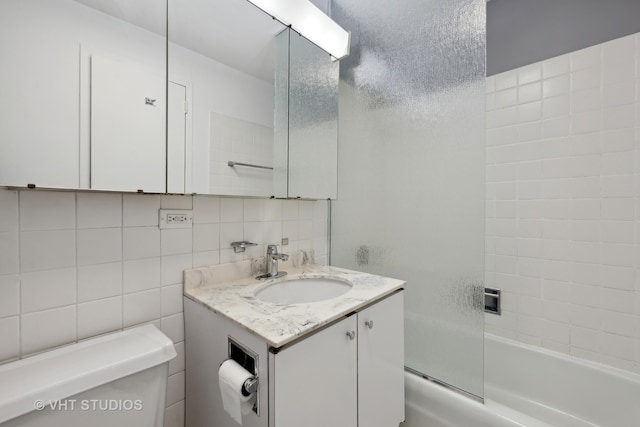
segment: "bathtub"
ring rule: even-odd
[[[411,373],[405,373],[406,395],[406,420],[404,427],[594,427],[640,427],[640,375],[506,339],[485,334],[485,405]]]

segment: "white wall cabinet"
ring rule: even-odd
[[[271,408],[271,427],[328,427],[395,427],[404,420],[404,374],[403,293],[399,292],[315,334],[294,345],[274,354],[270,354]]]

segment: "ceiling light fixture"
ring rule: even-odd
[[[308,0],[247,0],[285,25],[291,28],[328,53],[337,60],[341,59],[349,54],[350,34]]]

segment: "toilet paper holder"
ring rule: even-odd
[[[252,410],[256,415],[260,415],[259,412],[260,396],[258,391],[259,381],[258,375],[259,359],[258,354],[252,351],[240,343],[232,337],[228,335],[228,358],[233,360],[249,372],[253,374],[253,378],[248,378],[244,383],[242,389],[242,393],[245,397],[255,393],[256,397]]]

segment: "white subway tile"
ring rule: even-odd
[[[20,198],[20,229],[24,231],[43,230],[52,230],[75,229],[76,225],[76,210],[75,193],[71,192],[31,191],[22,191],[19,196]]]
[[[544,279],[548,279],[552,281],[559,282],[570,282],[572,279],[572,270],[573,266],[572,263],[561,261],[549,260],[545,260],[543,264],[543,269]]]
[[[558,178],[556,179],[548,179],[543,181],[542,186],[542,194],[543,198],[548,199],[570,199],[572,195],[572,180],[568,178]]]
[[[608,333],[620,335],[631,338],[636,338],[638,334],[636,330],[636,315],[625,314],[606,310],[603,311],[602,326],[603,331]]]
[[[571,89],[573,92],[599,87],[601,84],[602,76],[602,72],[600,67],[594,67],[592,68],[587,68],[577,71],[571,73]]]
[[[514,275],[518,273],[518,258],[514,256],[510,256],[496,255],[495,258],[495,270],[497,273],[508,274]]]
[[[518,200],[534,200],[542,198],[542,181],[522,181],[518,183]],[[517,177],[517,168],[513,164],[514,173]]]
[[[18,275],[5,275],[0,277],[0,318],[2,318],[17,315],[20,313],[20,280]],[[2,360],[1,356],[0,360]]]
[[[570,300],[570,295],[571,283],[553,280],[544,278],[543,280],[542,287],[544,291],[544,296],[545,300],[559,302],[568,303]]]
[[[19,261],[19,232],[0,232],[0,275],[16,274],[20,272]]]
[[[496,75],[494,76],[495,82],[495,90],[497,91],[517,86],[517,70],[511,70]]]
[[[542,291],[542,279],[536,277],[516,276],[516,286],[515,291],[520,295],[526,295],[534,297],[541,298],[543,294]],[[502,285],[501,288],[505,288]]]
[[[543,201],[543,217],[546,219],[570,219],[572,216],[572,205],[570,200],[560,199],[547,199]]]
[[[115,296],[122,293],[122,262],[112,263],[89,266],[78,267],[77,271],[78,291],[78,302],[85,302]]]
[[[18,196],[18,192],[2,189],[0,189],[0,232],[17,232],[19,229],[19,212],[18,208],[19,204]]]
[[[575,198],[599,198],[601,193],[601,178],[598,176],[585,176],[583,177],[576,177],[572,179],[572,196]],[[595,164],[597,162],[597,158],[593,163]]]
[[[24,231],[20,233],[20,267],[22,272],[27,272],[60,268],[71,267],[75,266],[76,262],[76,238],[74,230],[49,230],[45,231]]]
[[[522,104],[541,100],[542,96],[542,83],[538,81],[531,83],[518,87],[518,103]]]
[[[157,226],[159,222],[160,195],[132,194],[123,194],[123,226],[128,227]]]
[[[244,260],[244,253],[235,253],[233,249],[221,249],[219,252],[219,256],[220,258],[219,263],[222,264],[231,263],[240,261]]]
[[[185,407],[184,400],[182,400],[177,403],[166,408],[165,412],[165,416],[164,427],[184,427],[185,417]]]
[[[77,245],[78,249],[77,262],[79,266],[117,262],[122,260],[122,228],[99,228],[95,229],[81,229],[77,231]]]
[[[533,82],[541,80],[542,76],[542,63],[538,62],[530,65],[519,68],[517,71],[518,85],[524,85]]]
[[[545,319],[542,325],[542,339],[554,342],[564,344],[568,347],[570,343],[570,338],[571,334],[570,331],[571,327],[567,324],[549,320]]]
[[[636,112],[634,104],[605,108],[602,113],[603,119],[603,129],[608,130],[615,130],[627,128],[632,128],[637,125],[635,119]]]
[[[559,96],[546,98],[543,101],[543,117],[547,118],[563,116],[568,116],[571,112],[571,107],[570,98],[569,94]]]
[[[602,288],[601,293],[601,300],[598,306],[604,309],[621,313],[632,314],[635,312],[633,297],[635,292],[609,288]]]
[[[549,300],[545,294],[545,299],[543,303],[544,317],[549,320],[562,323],[566,325],[571,323],[571,307],[570,303],[557,301]]]
[[[561,158],[571,156],[572,154],[572,144],[569,138],[555,138],[553,139],[546,139],[541,141],[542,147],[542,153],[543,159]]]
[[[630,174],[628,175],[617,175],[603,176],[601,180],[602,190],[602,196],[605,198],[631,198],[635,196],[635,176]]]
[[[485,91],[486,93],[490,93],[495,91],[495,78],[494,76],[490,76],[485,78]]]
[[[570,55],[562,55],[554,58],[548,59],[542,62],[543,70],[543,74],[544,78],[552,77],[563,74],[566,74],[570,72]]]
[[[22,315],[20,320],[21,334],[21,355],[24,355],[49,349],[76,341],[76,305],[36,312]]]
[[[542,337],[543,321],[541,318],[528,316],[519,314],[517,316],[517,329],[518,333],[527,335],[533,337]]]
[[[237,223],[222,223],[220,226],[220,249],[226,249],[231,248],[231,242],[238,241],[242,241],[244,233],[243,229],[243,225],[242,221]]]
[[[185,371],[185,346],[184,342],[179,342],[174,344],[174,347],[176,351],[176,357],[169,362],[169,375],[172,375],[181,371]]]
[[[123,260],[130,260],[155,257],[160,256],[160,230],[156,227],[129,227],[123,229]]]
[[[549,260],[568,261],[572,261],[573,246],[571,241],[565,240],[554,240],[546,239],[543,243],[543,258]]]
[[[189,210],[193,209],[193,197],[189,195],[161,195],[160,204],[161,209],[184,209]]]
[[[636,344],[635,339],[618,335],[611,334],[604,331],[601,335],[602,345],[601,349],[604,354],[627,360],[634,361],[635,359],[635,346]]]
[[[123,267],[123,293],[130,293],[157,288],[161,286],[161,279],[160,275],[161,269],[161,262],[159,257],[144,259],[125,261]]]
[[[104,299],[78,304],[77,310],[78,334],[78,339],[83,339],[108,332],[114,331],[122,328],[122,296]]]
[[[160,231],[161,253],[163,256],[170,255],[193,253],[193,233],[192,229],[165,229]]]
[[[602,150],[602,144],[603,136],[602,132],[595,132],[591,133],[588,133],[572,135],[570,139],[571,143],[571,153],[576,156],[600,154]]]
[[[492,117],[494,128],[501,128],[507,126],[514,126],[518,124],[519,116],[519,107],[514,106],[512,107],[502,108],[498,110],[493,111]]]
[[[635,268],[629,267],[603,266],[602,269],[603,272],[602,277],[602,284],[604,287],[630,291],[634,290],[635,276]]]
[[[580,261],[572,263],[572,282],[586,285],[601,286],[602,269],[601,265],[596,263],[578,262]]]
[[[160,288],[124,295],[123,300],[123,313],[124,327],[127,327],[155,320],[160,318],[161,299]]]
[[[571,159],[571,176],[575,177],[598,176],[605,167],[601,167],[601,162],[603,162],[600,155],[585,155],[581,156],[575,157]]]
[[[244,199],[244,222],[249,222],[262,221],[264,217],[264,199]]]
[[[169,376],[167,381],[167,385],[166,406],[170,406],[184,400],[185,396],[185,376],[184,372],[179,372],[179,373]]]
[[[543,263],[542,259],[536,258],[527,258],[521,257],[517,259],[517,272],[521,277],[525,277],[540,278],[543,276]]]
[[[602,323],[602,309],[578,305],[571,305],[571,324],[582,327],[597,330],[601,329]]]
[[[162,332],[168,337],[175,343],[179,342],[184,341],[184,317],[182,313],[174,315],[161,318]]]
[[[21,277],[21,313],[26,313],[64,306],[72,304],[76,302],[76,272],[75,268],[65,268],[67,269],[41,271],[32,273],[24,273]]]
[[[541,156],[541,149],[538,140],[542,138],[543,132],[542,122],[537,121],[518,125],[518,142],[536,141],[538,148],[536,155],[532,155],[528,153],[524,156],[518,156],[518,160],[522,161],[539,159]]]
[[[630,197],[626,198],[605,198],[601,200],[601,214],[603,219],[610,220],[627,220],[631,221],[635,219],[635,200]]]
[[[620,129],[602,132],[601,147],[602,152],[621,152],[619,151],[629,152],[633,151],[635,138],[635,129],[631,128]]]
[[[602,130],[602,113],[598,110],[576,113],[572,115],[572,134],[578,134],[596,132]]]
[[[20,356],[20,322],[18,316],[14,316],[0,319],[0,342],[2,342],[2,346],[0,346],[0,362],[15,358]]]
[[[193,268],[208,266],[212,265],[216,265],[220,263],[220,250],[215,251],[195,252],[193,255]]]
[[[599,67],[601,63],[602,57],[602,45],[596,45],[591,47],[570,53],[571,67],[571,71],[575,71],[586,68],[595,67]]]
[[[282,221],[282,238],[289,238],[290,241],[295,241],[299,239],[298,228],[299,223],[296,219],[292,221]]]
[[[542,217],[543,207],[543,201],[539,200],[522,200],[517,202],[517,218],[522,219],[538,219]]]
[[[601,344],[600,343],[600,332],[596,330],[592,329],[583,328],[578,326],[571,326],[571,346],[592,351],[596,352],[600,351]]]
[[[499,219],[494,221],[495,227],[495,235],[497,236],[510,237],[514,237],[518,236],[518,222],[513,219]]]
[[[224,197],[220,199],[220,221],[223,223],[230,223],[241,222],[243,221],[244,207],[243,199],[241,198]]]
[[[220,241],[220,225],[216,223],[208,224],[195,224],[193,227],[193,252],[199,252],[217,250],[219,249]],[[255,243],[261,243],[260,241]]]
[[[161,315],[164,317],[176,314],[183,313],[183,287],[181,283],[176,285],[166,286],[161,288]]]
[[[501,146],[506,145],[513,144],[518,142],[518,130],[517,126],[507,126],[499,128],[487,130],[487,144],[491,146]],[[515,109],[511,111],[515,111]]]
[[[161,285],[163,286],[183,283],[183,273],[185,269],[189,269],[193,267],[193,259],[194,255],[191,253],[186,254],[161,256]]]
[[[122,194],[98,193],[91,193],[79,192],[77,195],[77,228],[87,228],[122,227]]]
[[[601,231],[601,236],[602,242],[611,243],[624,243],[633,244],[635,241],[635,223],[632,221],[603,221],[600,223]]]
[[[520,257],[541,258],[542,254],[542,245],[543,239],[519,238],[517,240],[517,255]]]
[[[220,198],[211,196],[193,196],[193,220],[195,224],[220,223]]]
[[[571,239],[577,241],[596,242],[600,240],[599,225],[599,221],[577,220],[573,220],[571,223]]]
[[[265,200],[264,205],[264,221],[278,221],[282,220],[282,200],[274,199],[268,199],[270,200]]]
[[[603,83],[608,84],[628,78],[633,78],[635,75],[635,41],[633,37],[623,37],[602,44],[602,53]]]
[[[551,98],[560,96],[565,95],[570,93],[571,85],[571,80],[569,74],[561,75],[555,77],[547,78],[542,82],[542,92],[544,98]]]
[[[573,166],[576,160],[572,158],[554,158],[550,159],[544,159],[542,162],[542,176],[545,178],[570,178],[573,174]]]
[[[558,138],[565,137],[570,135],[570,130],[571,124],[570,120],[568,116],[560,116],[544,120],[543,125],[543,134],[544,138]]]
[[[542,221],[538,219],[534,220],[518,220],[517,225],[517,233],[518,237],[527,238],[542,238]]]
[[[538,101],[539,102],[531,102],[526,104],[518,105],[517,109],[518,121],[522,123],[541,120],[542,118],[542,102]],[[509,124],[515,124],[514,122]],[[501,111],[506,111],[506,109]]]
[[[567,241],[571,240],[571,220],[545,220],[543,223],[543,236],[545,244],[554,240],[563,240]]]
[[[581,242],[575,241],[572,243],[573,247],[573,260],[582,263],[592,263],[596,264],[600,262],[601,258],[601,244],[598,242]]]
[[[571,92],[571,110],[573,114],[589,111],[598,110],[602,108],[602,92],[600,86],[588,89]]]
[[[573,199],[571,202],[571,218],[575,220],[597,220],[601,218],[602,214],[601,210],[602,204],[601,200],[597,199]]]
[[[629,78],[622,81],[619,80],[611,84],[603,86],[602,90],[603,98],[603,107],[605,108],[630,104],[635,103],[635,88],[636,82],[635,78]]]

